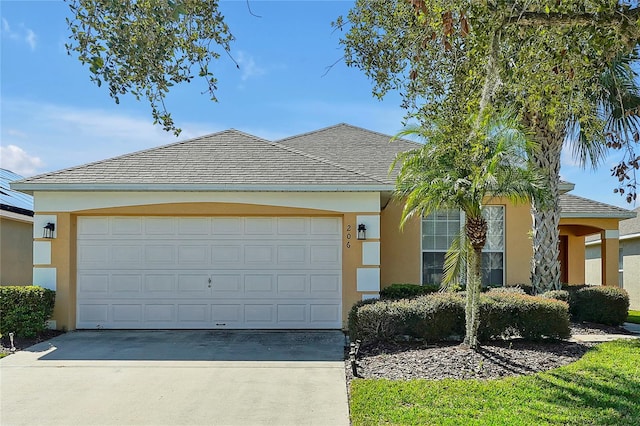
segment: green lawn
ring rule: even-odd
[[[640,340],[635,339],[601,344],[587,353],[582,359],[570,365],[534,375],[492,381],[462,380],[429,381],[425,380],[400,381],[357,379],[352,382],[350,408],[353,425],[524,425],[640,425]]]
[[[637,311],[629,310],[628,315],[627,322],[635,323],[636,324],[640,324],[640,311]]]

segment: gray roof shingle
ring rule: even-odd
[[[375,132],[347,124],[342,123],[337,125],[279,140],[280,144],[295,148],[319,157],[325,158],[335,163],[340,164],[350,169],[359,170],[386,182],[392,185],[395,183],[395,173],[389,174],[389,168],[398,153],[417,148],[423,145],[404,139],[397,139],[390,143],[391,136]]]
[[[636,213],[636,217],[624,220],[620,222],[619,226],[620,236],[623,236],[636,234],[640,234],[640,206],[632,211]]]
[[[635,216],[632,211],[608,204],[570,194],[560,194],[559,203],[561,210],[561,217],[566,218],[581,218],[585,217],[594,218],[613,218],[626,219]]]
[[[29,189],[36,185],[48,184],[63,185],[94,185],[97,189],[104,185],[156,185],[167,184],[233,186],[246,185],[263,186],[286,185],[308,186],[321,185],[335,185],[339,186],[370,185],[377,186],[386,185],[387,181],[295,149],[235,130],[227,130],[218,133],[133,153],[60,171],[45,174],[22,180],[13,187],[20,189]]]

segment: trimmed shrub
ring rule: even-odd
[[[55,299],[55,292],[51,290],[36,286],[0,286],[0,334],[5,335],[12,332],[21,337],[29,338],[34,337],[46,329],[46,322],[51,316],[53,311]]]
[[[508,288],[518,288],[522,289],[525,293],[529,295],[533,295],[534,291],[533,289],[533,285],[529,283],[517,283],[515,284],[507,284],[503,287]]]
[[[380,300],[373,303],[357,302],[351,310],[349,318],[349,332],[352,340],[360,339],[364,342],[391,341],[406,336],[434,341],[446,340],[452,336],[460,336],[464,334],[464,300],[460,295],[452,293],[437,293],[411,299],[389,300]]]
[[[503,294],[528,294],[522,288],[518,287],[492,287],[487,290],[487,293],[492,294],[500,293]]]
[[[549,299],[559,300],[568,303],[570,303],[570,293],[566,290],[550,290],[540,295],[540,297],[546,298]]]
[[[569,320],[569,308],[566,302],[527,295],[514,293],[497,293],[486,293],[486,299],[481,299],[481,322],[479,332],[479,337],[481,341],[518,335],[527,340],[539,340],[543,338],[553,338],[562,339],[570,337]]]
[[[380,295],[381,299],[389,300],[410,299],[439,291],[439,286],[430,284],[424,285],[420,285],[403,283],[401,284],[392,284],[380,291]]]
[[[465,334],[464,297],[461,293],[436,293],[411,299],[394,300],[382,300],[372,303],[358,302],[352,309],[349,318],[349,330],[352,340],[359,339],[365,342],[390,341],[407,336],[433,342],[446,340],[461,339]],[[520,294],[516,292],[489,292],[480,297],[480,317],[479,340],[484,341],[519,335],[528,340],[538,340],[546,337],[555,338],[566,338],[570,336],[568,306],[565,302]]]
[[[609,325],[622,325],[626,320],[628,314],[629,304],[629,298],[628,294],[625,290],[616,287],[600,286],[584,286],[573,292],[570,292],[570,309],[572,316],[575,321],[582,321],[591,322]]]

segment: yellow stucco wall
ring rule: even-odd
[[[403,204],[396,200],[391,200],[381,213],[381,289],[395,283],[406,283],[421,284],[421,222],[419,218],[415,218],[410,221],[401,229],[399,227]]]
[[[19,221],[2,217],[0,220],[0,285],[19,285],[23,286],[32,284],[33,247],[33,224],[28,222]]]
[[[70,330],[75,329],[76,319],[76,257],[77,219],[82,216],[106,216],[111,215],[128,216],[273,216],[337,216],[342,218],[343,232],[342,257],[342,267],[343,271],[342,284],[343,301],[342,306],[343,324],[346,328],[346,320],[351,306],[357,301],[361,300],[364,294],[373,294],[357,291],[356,286],[357,268],[362,267],[362,242],[356,239],[357,219],[357,215],[377,215],[377,212],[339,213],[319,210],[242,204],[212,203],[185,203],[177,204],[149,205],[87,210],[71,213],[49,212],[38,212],[39,215],[53,215],[57,217],[56,238],[52,240],[52,254],[51,265],[44,266],[56,268],[56,304],[53,315],[57,328]],[[367,239],[367,241],[376,241],[376,239]]]
[[[383,288],[394,283],[421,283],[421,222],[419,218],[412,219],[400,231],[399,226],[402,210],[402,203],[393,199],[381,213],[381,287]],[[530,212],[530,206],[526,204],[515,206],[501,199],[493,199],[490,205],[505,205],[505,280],[507,284],[526,283],[530,282],[530,261],[533,249],[529,235],[532,223]]]

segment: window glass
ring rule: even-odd
[[[459,210],[445,210],[432,213],[422,220],[422,240],[423,284],[437,284],[441,282],[445,253],[459,234],[464,224],[464,216]],[[483,253],[483,263],[482,267],[483,285],[499,286],[504,285],[504,206],[484,206],[483,215],[487,221],[488,227],[487,241]]]

